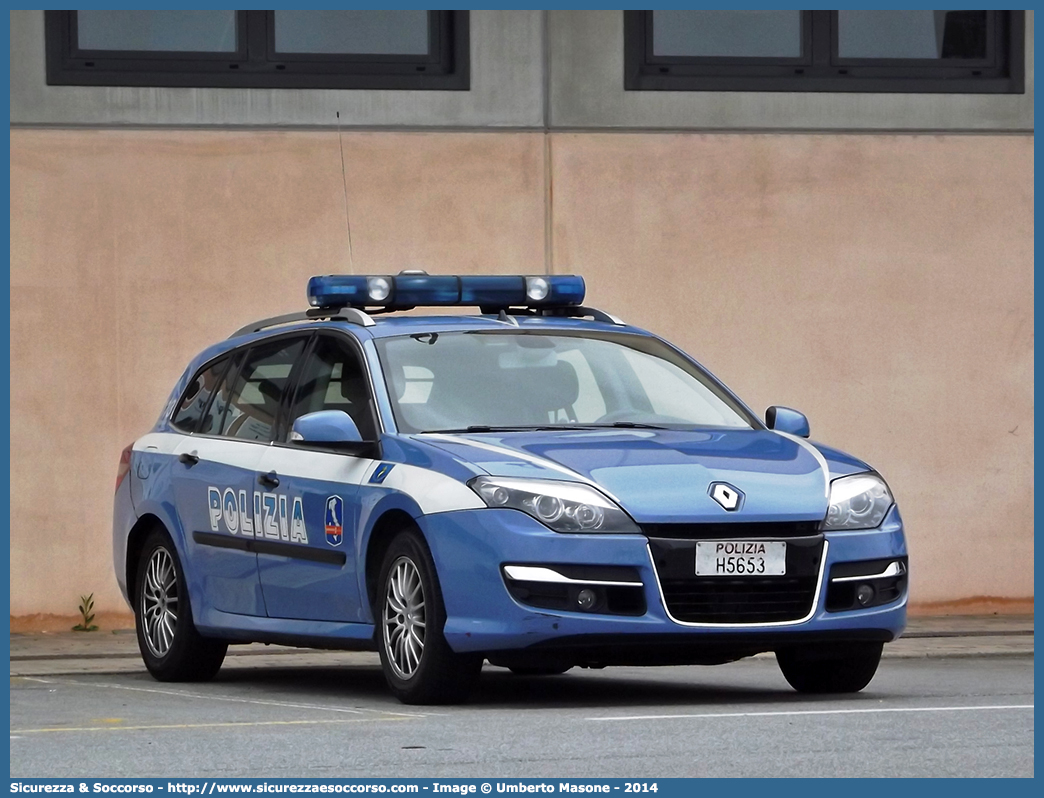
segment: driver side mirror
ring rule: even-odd
[[[356,424],[349,414],[341,410],[324,410],[302,415],[294,421],[290,438],[291,443],[302,446],[336,449],[349,454],[381,459],[380,441],[364,441]]]
[[[771,406],[765,411],[766,424],[769,429],[791,434],[799,437],[808,438],[810,434],[809,423],[805,415],[798,411],[784,406]]]

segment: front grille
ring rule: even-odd
[[[736,578],[714,577],[699,577],[660,580],[663,593],[670,614],[679,621],[705,623],[759,623],[797,620],[806,616],[811,609],[815,596],[817,576],[798,577],[744,577]]]
[[[643,524],[641,528],[643,533],[652,538],[701,540],[746,540],[767,538],[776,539],[785,539],[815,535],[819,532],[821,520],[784,522],[667,523],[663,524]]]
[[[815,601],[823,557],[824,538],[821,534],[786,538],[786,576],[695,576],[695,557],[696,541],[673,538],[650,538],[649,545],[666,605],[670,615],[678,621],[694,623],[750,624],[797,621],[809,615]]]

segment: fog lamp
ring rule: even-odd
[[[873,601],[875,593],[874,588],[868,584],[864,584],[859,586],[856,592],[856,599],[860,606],[868,606]]]
[[[587,587],[579,591],[577,595],[577,605],[583,610],[587,611],[593,608],[597,599],[595,592]]]

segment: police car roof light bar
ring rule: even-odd
[[[337,275],[315,276],[308,281],[308,302],[315,307],[338,307],[404,309],[420,306],[479,306],[485,308],[529,307],[534,308],[561,308],[581,305],[585,295],[584,279],[577,275],[542,275],[520,276],[490,275],[429,275],[422,273],[401,273],[397,275]]]

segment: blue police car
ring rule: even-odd
[[[125,449],[118,472],[114,516],[114,564],[120,587],[136,615],[139,646],[147,669],[159,680],[205,680],[217,674],[229,644],[253,642],[378,651],[391,692],[408,704],[464,700],[486,660],[521,674],[558,674],[576,666],[718,664],[772,650],[788,683],[801,692],[859,692],[874,677],[883,647],[905,629],[908,561],[902,521],[886,482],[864,461],[810,440],[807,419],[788,407],[769,407],[764,423],[720,382],[675,346],[583,303],[585,284],[578,276],[439,276],[407,271],[396,276],[315,276],[307,286],[311,309],[251,324],[201,353],[188,365],[153,430]],[[473,315],[384,315],[421,306],[478,308]]]

